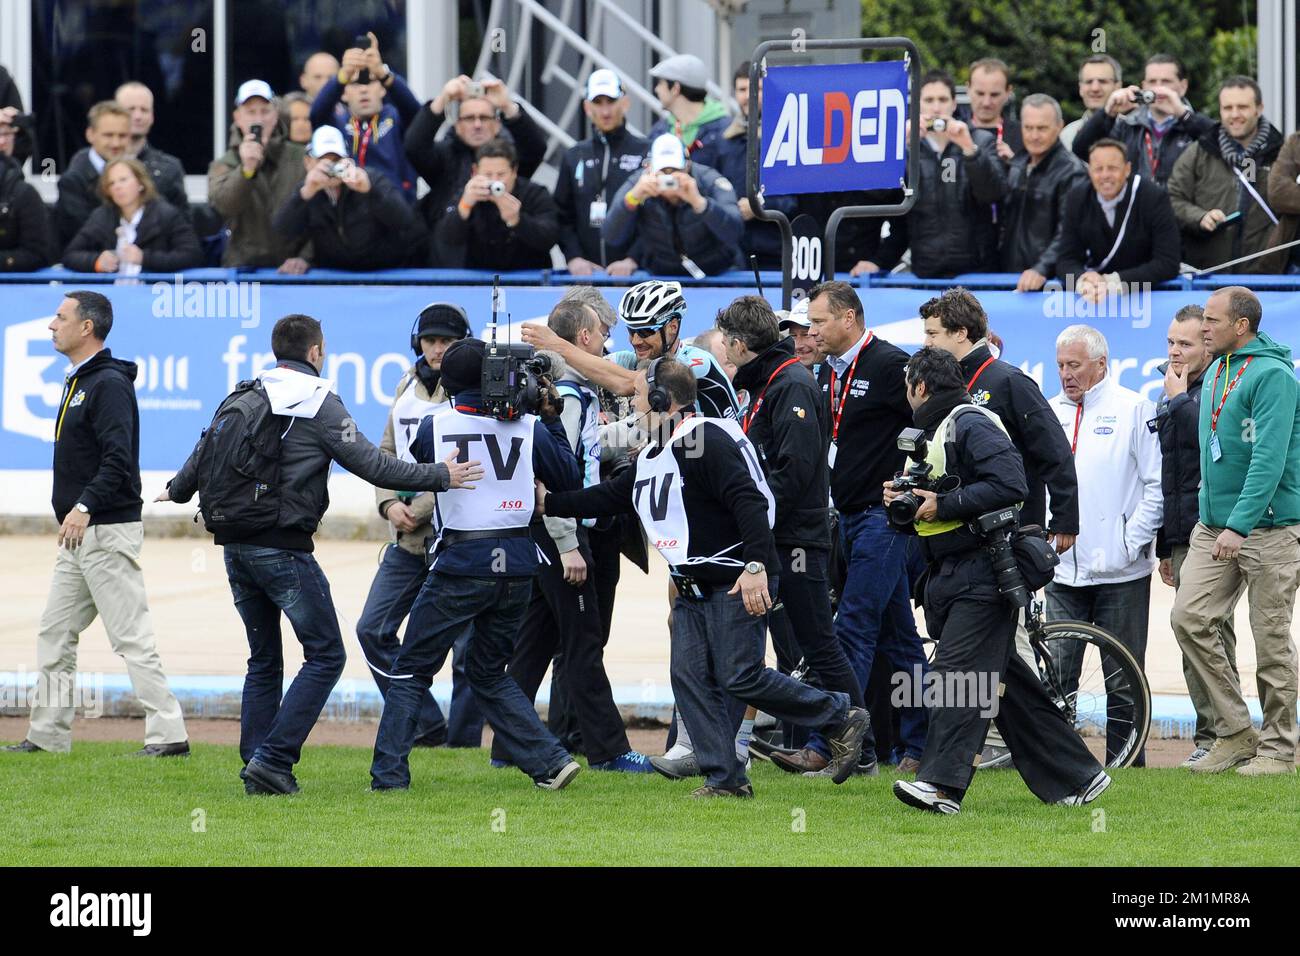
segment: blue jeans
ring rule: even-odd
[[[242,544],[224,545],[225,565],[235,605],[246,629],[250,652],[242,699],[240,754],[245,763],[255,759],[274,770],[288,773],[299,760],[303,743],[314,726],[344,668],[346,655],[327,579],[310,553]],[[288,618],[303,649],[304,664],[281,699],[284,671],[280,612]]]
[[[670,673],[674,697],[690,733],[697,758],[710,786],[732,789],[748,783],[744,767],[736,758],[735,737],[738,721],[733,702],[748,704],[784,722],[834,731],[847,715],[850,700],[846,694],[821,690],[764,666],[767,617],[749,615],[739,595],[728,595],[726,587],[720,587],[703,601],[679,596],[673,605]],[[770,578],[769,593],[778,593],[778,579]]]
[[[864,694],[878,647],[888,658],[896,671],[911,675],[918,665],[925,674],[929,669],[910,604],[908,537],[890,527],[883,506],[874,506],[862,512],[840,517],[841,542],[848,569],[835,623],[835,631]],[[924,707],[901,707],[900,712],[900,748],[905,755],[919,759],[925,750],[927,717]],[[829,757],[829,749],[820,735],[812,735],[807,746]]]
[[[371,771],[373,789],[406,788],[410,782],[408,758],[415,737],[422,697],[427,693],[435,669],[466,628],[472,628],[466,659],[468,680],[482,712],[515,765],[535,779],[547,775],[569,761],[569,754],[541,721],[532,704],[506,670],[531,597],[532,578],[478,578],[434,572],[429,573],[411,611],[406,638],[399,652],[376,740]]]
[[[381,695],[387,697],[393,669],[400,647],[397,633],[402,621],[409,613],[428,573],[427,560],[391,544],[386,549],[356,627],[357,637]],[[484,721],[474,701],[465,672],[465,658],[470,634],[468,628],[453,644],[453,685],[450,721],[445,719],[432,693],[426,693],[421,703],[417,728],[417,738],[445,731],[448,745],[454,747],[480,747]],[[442,670],[442,661],[434,671]]]

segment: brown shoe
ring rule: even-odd
[[[691,793],[691,797],[698,799],[719,798],[726,797],[748,799],[755,797],[752,785],[745,784],[734,789],[705,786],[698,788]]]
[[[899,762],[896,769],[899,774],[903,774],[914,775],[919,771],[920,761],[913,757],[909,756],[904,756]]]
[[[771,762],[784,771],[791,773],[804,773],[821,771],[828,766],[829,760],[816,751],[808,748],[789,753],[772,752]]]

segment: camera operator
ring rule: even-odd
[[[434,236],[437,263],[442,267],[490,270],[501,272],[534,269],[549,269],[552,265],[550,251],[559,236],[558,210],[548,190],[518,175],[518,160],[514,145],[498,138],[478,148],[471,178],[467,181],[455,211],[439,219]]]
[[[1026,784],[1043,802],[1079,805],[1095,800],[1111,782],[1078,734],[1052,702],[1037,676],[1013,650],[1018,607],[1007,590],[1018,580],[1021,593],[1026,586],[1014,559],[999,569],[991,535],[975,532],[970,525],[1002,510],[1002,559],[1010,558],[1005,535],[1016,528],[1016,512],[1028,489],[1021,460],[997,415],[970,402],[965,374],[954,355],[934,347],[925,347],[907,360],[907,395],[920,435],[912,434],[918,468],[928,465],[928,474],[911,492],[900,489],[898,480],[885,482],[883,496],[892,523],[913,523],[929,567],[918,584],[930,636],[938,643],[932,667],[944,691],[941,705],[929,708],[929,734],[915,782],[897,780],[893,787],[896,797],[911,806],[936,813],[957,814],[978,764],[991,716],[978,702],[959,699],[955,691],[970,686],[992,689],[993,718]]]
[[[513,393],[504,404],[497,392],[485,393],[483,386],[522,380],[536,386],[532,371],[524,375],[517,358],[488,357],[485,342],[468,338],[451,345],[441,360],[441,383],[454,404],[422,421],[410,450],[417,461],[461,460],[482,457],[488,466],[472,494],[439,493],[435,508],[436,537],[429,574],[413,605],[376,738],[371,774],[373,790],[406,789],[410,786],[409,754],[415,739],[421,703],[436,668],[468,625],[473,627],[467,651],[467,675],[482,712],[509,759],[542,789],[559,790],[581,769],[541,721],[529,699],[507,670],[530,600],[540,555],[529,528],[534,512],[535,476],[566,490],[581,487],[578,464],[567,442],[552,398],[534,405],[523,394]]]
[[[846,694],[822,691],[763,666],[766,619],[780,581],[767,573],[778,562],[771,529],[776,507],[752,444],[735,422],[695,415],[696,379],[689,369],[669,358],[658,358],[636,377],[634,405],[655,445],[638,456],[635,467],[595,487],[567,493],[549,493],[544,483],[537,487],[537,503],[550,517],[597,517],[636,512],[647,535],[668,562],[677,591],[672,614],[671,678],[674,696],[691,735],[699,765],[708,780],[691,795],[700,798],[754,796],[735,746],[736,723],[731,697],[793,724],[820,727],[829,734],[831,776],[836,784],[846,781],[856,766],[869,719],[865,710],[851,705]]]
[[[434,533],[431,523],[436,498],[433,493],[411,493],[376,487],[378,513],[391,524],[394,539],[386,548],[356,626],[357,638],[381,695],[386,698],[400,644],[397,633],[402,620],[407,617],[427,574],[426,545]],[[468,315],[457,305],[437,301],[425,307],[416,319],[410,341],[416,364],[397,382],[393,404],[379,447],[382,452],[413,463],[410,447],[422,419],[447,407],[448,396],[440,381],[442,357],[451,345],[469,336]],[[455,642],[450,717],[446,718],[430,692],[422,698],[415,746],[481,747],[483,723],[464,672],[468,630]]]
[[[286,239],[312,242],[311,266],[362,271],[397,268],[408,264],[417,223],[415,215],[385,174],[377,170],[368,171],[350,161],[343,135],[333,126],[321,126],[314,133],[302,165],[307,174],[297,190],[288,197],[275,216],[273,226]]]

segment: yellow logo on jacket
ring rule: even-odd
[[[80,390],[72,397],[67,406],[68,409],[75,408],[82,404],[87,396],[84,390]]]

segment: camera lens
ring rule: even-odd
[[[1142,103],[1148,105],[1152,104],[1156,98],[1155,92],[1150,90],[1142,90],[1139,95],[1139,98]]]
[[[491,195],[500,196],[505,194],[506,190],[505,184],[501,181],[492,181],[489,187]]]
[[[912,524],[922,503],[918,496],[910,491],[906,491],[887,504],[887,513],[889,521],[896,526],[906,526]]]
[[[990,535],[988,545],[999,592],[1010,603],[1017,607],[1025,607],[1029,602],[1029,594],[1018,566],[1007,532],[1002,529]]]
[[[947,120],[943,118],[935,118],[931,124],[931,130],[938,132],[942,132],[946,130]]]

